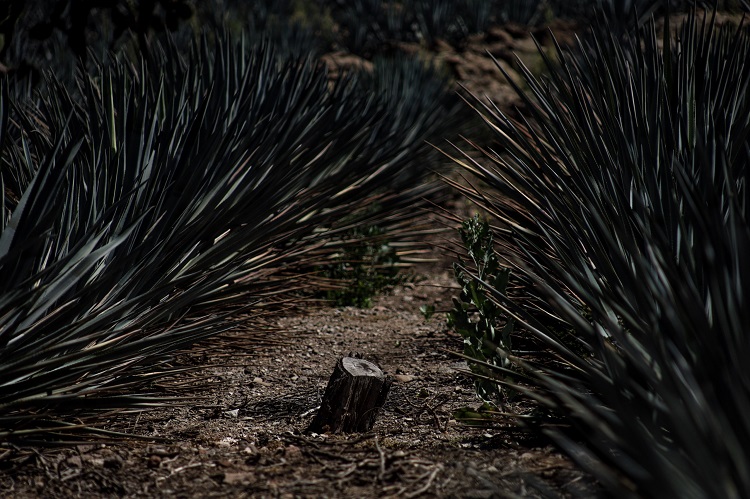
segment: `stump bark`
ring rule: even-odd
[[[308,432],[323,433],[327,432],[336,433],[344,433],[365,432],[371,429],[381,408],[384,404],[392,381],[373,363],[356,357],[344,357],[339,359],[329,380],[319,411],[308,428]]]

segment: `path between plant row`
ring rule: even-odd
[[[478,406],[471,379],[460,372],[467,366],[446,351],[461,351],[461,339],[447,330],[444,313],[437,313],[427,321],[418,310],[421,304],[436,304],[438,311],[449,307],[453,283],[450,273],[441,269],[418,283],[399,286],[369,309],[319,309],[307,314],[285,317],[277,322],[279,346],[265,347],[252,355],[228,359],[236,366],[203,370],[221,388],[195,392],[205,398],[198,405],[131,415],[111,427],[163,439],[87,445],[35,454],[0,482],[1,497],[381,497],[558,497],[592,495],[593,482],[545,442],[533,441],[511,429],[470,427],[453,419],[456,409]],[[303,432],[313,417],[337,358],[354,351],[379,364],[395,381],[372,432],[364,435],[316,435]],[[226,350],[193,360],[204,364],[227,363]]]

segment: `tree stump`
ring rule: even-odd
[[[355,358],[350,356],[339,359],[329,380],[319,411],[308,428],[308,432],[323,433],[327,432],[340,433],[367,432],[371,429],[377,416],[378,412],[385,402],[391,384],[391,380],[373,363],[360,358]]]

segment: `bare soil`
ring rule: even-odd
[[[198,393],[204,398],[199,404],[141,413],[114,420],[110,428],[142,435],[148,438],[109,444],[95,444],[29,454],[27,462],[0,477],[1,497],[343,497],[564,497],[597,494],[594,482],[546,442],[533,440],[511,427],[474,427],[456,421],[453,416],[458,408],[479,406],[465,363],[448,353],[461,351],[461,339],[447,329],[443,312],[425,320],[418,306],[435,303],[439,311],[448,309],[455,281],[447,270],[439,268],[421,276],[421,282],[400,286],[377,300],[373,309],[339,308],[322,309],[277,320],[279,345],[235,358],[236,367],[208,367],[212,388]],[[377,363],[395,382],[371,433],[346,435],[310,434],[304,431],[314,415],[337,358],[354,351]],[[221,350],[211,357],[194,359],[206,365],[228,361]]]

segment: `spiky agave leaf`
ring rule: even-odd
[[[3,438],[12,438],[14,430],[33,431],[42,419],[147,403],[138,393],[148,381],[169,372],[170,355],[232,326],[232,313],[244,307],[258,313],[277,296],[299,286],[300,272],[307,272],[306,253],[320,248],[338,223],[381,198],[393,198],[403,206],[429,192],[429,187],[399,181],[402,167],[411,165],[410,153],[423,146],[419,132],[406,141],[392,105],[380,94],[362,91],[348,78],[330,87],[325,69],[308,60],[276,58],[270,46],[252,47],[221,38],[213,46],[205,38],[186,55],[169,46],[138,66],[120,59],[90,76],[79,75],[77,93],[53,78],[33,113],[24,112],[32,102],[18,103],[10,129],[3,112],[2,178],[20,171],[34,173],[17,202],[5,203],[12,212],[0,237],[0,270],[4,276],[0,297],[0,417]]]
[[[597,34],[592,44],[565,55],[559,50],[560,66],[548,61],[550,76],[540,80],[526,72],[528,112],[524,121],[515,122],[490,104],[476,103],[503,149],[483,149],[485,161],[473,162],[466,156],[457,160],[489,186],[481,189],[464,188],[464,192],[492,212],[507,243],[502,245],[517,273],[532,281],[547,310],[570,325],[575,341],[497,293],[492,296],[521,321],[558,359],[557,363],[515,359],[540,391],[531,394],[542,403],[566,416],[578,432],[573,436],[552,432],[557,441],[605,484],[615,496],[742,497],[750,495],[750,481],[746,473],[750,459],[744,443],[750,441],[750,378],[743,359],[750,354],[750,313],[745,305],[750,284],[750,236],[747,177],[750,160],[750,66],[750,36],[746,28],[714,26],[711,21],[691,16],[673,41],[667,24],[662,50],[653,22],[625,41]]]

